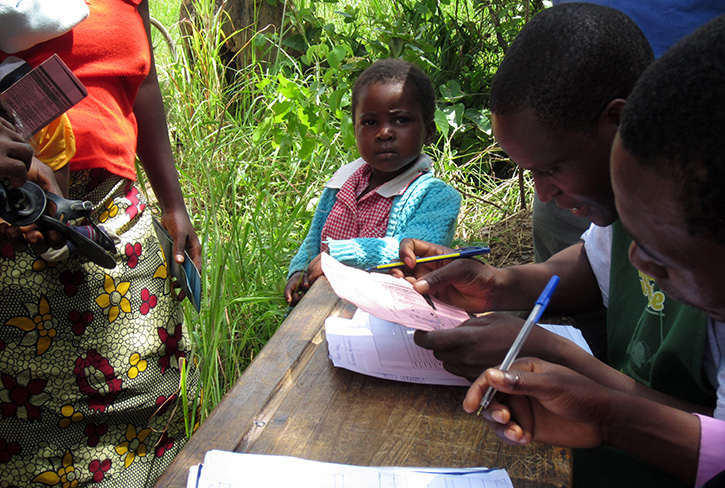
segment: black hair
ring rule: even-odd
[[[493,79],[491,87],[490,110],[496,114],[516,113],[531,108],[537,120],[545,129],[587,132],[593,131],[600,115],[611,100],[627,98],[639,77],[654,58],[653,52],[644,34],[630,18],[616,9],[585,3],[567,3],[542,10],[526,24],[511,45]]]
[[[721,188],[725,177],[725,148],[722,141],[722,134],[725,127],[725,14],[711,21],[683,39],[668,51],[645,72],[633,91],[624,110],[620,130],[622,146],[643,166],[656,169],[657,173],[678,183],[675,197],[682,205],[688,231],[692,234],[704,234],[721,241],[725,236],[725,191]]]
[[[416,65],[401,59],[393,58],[375,61],[359,75],[354,84],[352,94],[352,115],[354,121],[356,107],[360,97],[367,87],[376,83],[402,83],[406,89],[412,91],[414,97],[420,105],[424,124],[428,125],[434,120],[435,106],[435,93],[431,82],[427,75]]]

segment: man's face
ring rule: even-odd
[[[611,145],[616,129],[616,124],[599,125],[596,133],[547,130],[540,125],[531,108],[520,112],[503,115],[492,114],[493,132],[500,146],[516,164],[532,172],[537,194],[543,202],[553,199],[559,207],[570,210],[574,215],[587,218],[597,225],[604,226],[611,224],[616,218],[614,199],[609,176],[609,160]]]
[[[617,136],[612,149],[612,183],[616,197],[616,206],[623,225],[633,238],[629,253],[630,260],[635,267],[654,279],[666,295],[676,300],[701,309],[714,318],[721,321],[725,320],[725,246],[708,237],[701,235],[691,235],[686,228],[682,204],[674,199],[677,189],[675,180],[659,175],[654,168],[640,166],[634,157],[623,148]]]

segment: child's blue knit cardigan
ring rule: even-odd
[[[399,244],[402,239],[410,237],[442,245],[450,245],[454,234],[461,198],[458,192],[441,180],[432,176],[431,172],[426,172],[415,179],[407,188],[403,194],[394,196],[385,238],[358,238],[328,241],[329,254],[341,263],[358,268],[365,268],[393,261],[399,258]],[[338,189],[326,187],[320,198],[308,233],[297,253],[291,261],[287,278],[296,272],[305,270],[311,260],[321,252],[320,245],[323,226],[335,202]]]

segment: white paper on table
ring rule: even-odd
[[[322,253],[322,265],[323,271],[333,289],[338,296],[352,303],[361,309],[381,319],[422,330],[435,330],[454,327],[471,317],[463,309],[451,306],[431,297],[435,310],[413,287],[411,283],[404,279],[381,273],[372,273],[343,265],[326,253]]]
[[[427,468],[379,467],[357,466],[319,462],[285,456],[250,454],[212,450],[206,453],[196,484],[191,484],[192,471],[190,470],[187,488],[285,488],[293,486],[297,488],[392,488],[403,486],[407,488],[514,488],[506,471],[501,469],[471,468]]]
[[[580,329],[569,325],[547,324],[536,324],[539,326],[562,337],[570,340],[592,355],[594,354],[586,341]]]
[[[454,375],[443,368],[442,362],[435,358],[432,351],[417,346],[413,340],[414,329],[372,316],[368,313],[358,309],[352,318],[328,317],[325,322],[325,330],[329,356],[334,366],[375,377],[405,382],[454,386],[467,386],[471,383],[464,378]],[[551,324],[536,324],[547,330],[570,340],[591,354],[592,353],[580,330],[571,326]]]
[[[414,329],[395,323],[380,319],[358,309],[352,319],[337,317],[328,317],[325,322],[325,330],[329,353],[334,366],[343,368],[374,377],[414,383],[447,385],[454,386],[467,386],[471,383],[465,378],[451,374],[443,368],[442,362],[434,357],[433,352],[416,345],[413,340]]]

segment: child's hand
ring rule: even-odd
[[[311,285],[308,280],[308,276],[306,272],[299,271],[293,274],[289,279],[285,287],[284,294],[284,298],[289,305],[293,307],[299,302]]]
[[[319,254],[310,261],[306,272],[299,271],[293,274],[288,281],[284,291],[284,297],[288,304],[293,307],[298,303],[307,291],[318,278],[323,275],[321,261],[321,255]]]
[[[307,271],[308,278],[309,282],[310,287],[319,277],[323,275],[322,265],[321,258],[321,254],[319,254],[311,260],[308,266]]]

